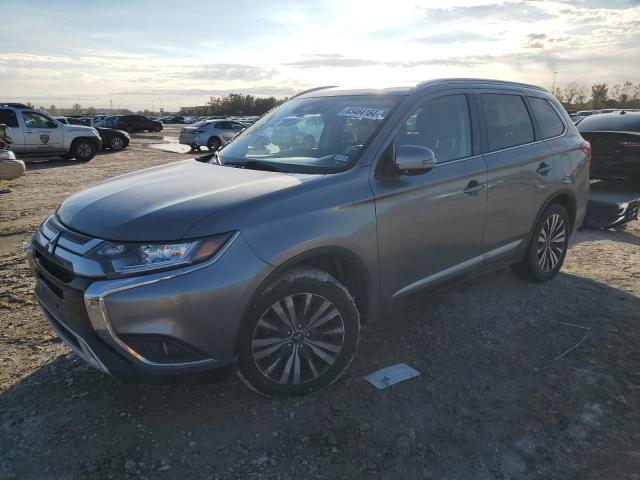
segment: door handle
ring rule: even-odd
[[[482,184],[477,182],[476,180],[473,180],[468,183],[467,187],[463,190],[464,193],[470,196],[474,196],[478,194],[481,190],[485,188],[485,184],[483,182]]]
[[[539,166],[536,171],[539,175],[545,176],[548,173],[553,169],[553,166],[548,164],[544,162],[542,162]]]

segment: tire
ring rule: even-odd
[[[95,156],[96,152],[96,147],[94,143],[89,140],[82,139],[78,139],[73,142],[71,146],[70,153],[75,159],[81,162],[88,162]]]
[[[239,339],[238,375],[254,391],[269,397],[296,396],[318,393],[332,384],[346,371],[356,352],[359,339],[360,317],[355,301],[346,288],[328,273],[307,267],[301,267],[290,270],[274,280],[261,295],[241,328]],[[294,314],[292,322],[291,308]]]
[[[519,263],[513,266],[513,270],[523,278],[538,282],[545,282],[551,280],[560,271],[566,255],[570,231],[570,223],[568,215],[564,207],[558,204],[554,204],[546,208],[540,217],[535,227],[525,254],[525,258]],[[545,241],[545,237],[550,239]]]
[[[109,148],[113,151],[119,151],[123,149],[125,143],[122,137],[118,136],[113,136],[115,137],[112,137],[109,143]]]
[[[208,140],[207,144],[207,148],[211,151],[217,151],[220,147],[221,146],[221,142],[219,138],[217,137],[212,137]]]
[[[158,126],[156,126],[154,130],[154,132],[158,133],[162,131],[162,127]]]

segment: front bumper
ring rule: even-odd
[[[188,267],[130,278],[112,279],[84,277],[59,271],[60,264],[53,264],[37,233],[27,250],[36,281],[35,295],[47,319],[55,331],[72,350],[94,367],[114,375],[158,383],[165,383],[173,378],[203,373],[232,365],[236,360],[236,338],[245,310],[255,289],[273,268],[258,258],[247,245],[241,234],[237,233],[211,260]],[[72,259],[70,268],[74,268],[73,257],[67,253],[65,257]],[[180,353],[177,358],[171,351]]]

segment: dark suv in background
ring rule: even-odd
[[[635,112],[621,111],[590,116],[580,122],[577,127],[584,139],[590,142],[593,152],[593,157],[591,165],[591,177],[602,179],[618,179],[640,181],[640,112]]]
[[[125,131],[130,133],[133,132],[147,131],[152,132],[160,132],[163,128],[162,122],[157,120],[152,120],[142,115],[124,115],[122,116],[118,116],[115,121],[114,128]]]
[[[36,296],[51,325],[71,348],[92,365],[107,373],[159,381],[236,364],[241,378],[254,390],[269,395],[298,395],[316,392],[332,384],[349,367],[358,345],[360,325],[384,316],[394,305],[429,288],[468,278],[472,273],[510,264],[522,276],[537,282],[552,280],[563,264],[571,233],[582,223],[588,196],[590,147],[582,138],[558,101],[543,88],[490,80],[442,79],[409,87],[380,90],[344,90],[330,86],[301,93],[269,112],[214,155],[210,164],[190,160],[159,166],[105,181],[71,196],[40,226],[28,248],[36,277]]]

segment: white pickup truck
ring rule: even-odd
[[[7,134],[12,140],[11,149],[18,156],[44,156],[59,155],[65,158],[72,158],[85,162],[91,160],[101,148],[101,140],[99,134],[94,128],[75,125],[67,125],[59,122],[43,112],[23,104],[13,103],[0,103],[0,124],[7,124]]]

